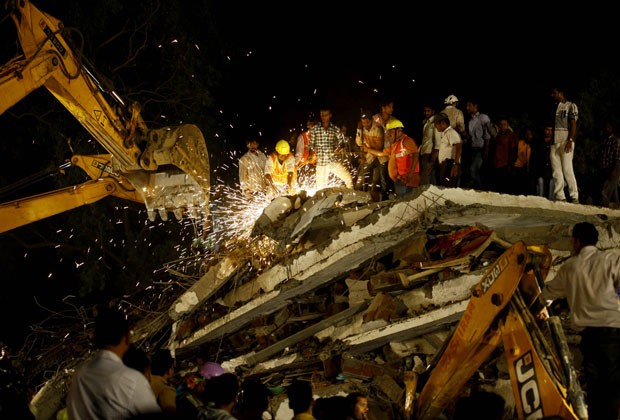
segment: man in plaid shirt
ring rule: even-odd
[[[347,188],[353,188],[352,177],[347,168],[339,162],[335,161],[334,154],[337,148],[345,142],[345,137],[337,126],[331,123],[332,113],[330,107],[323,107],[320,111],[321,124],[314,125],[310,132],[309,149],[315,152],[317,157],[316,172],[316,188],[319,190],[326,188],[328,184],[329,175],[333,174],[343,182]]]

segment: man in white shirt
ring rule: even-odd
[[[258,149],[260,143],[255,139],[249,139],[246,144],[248,151],[240,157],[238,167],[239,165],[239,177],[240,187],[243,193],[247,196],[251,196],[258,193],[264,192],[266,186],[264,173],[264,169],[267,158],[265,154]]]
[[[577,132],[578,108],[576,104],[567,100],[562,88],[553,88],[551,96],[557,103],[555,115],[555,123],[553,129],[553,142],[551,146],[550,159],[554,184],[554,199],[560,201],[566,201],[564,189],[566,184],[571,202],[575,203],[579,202],[577,181],[574,173],[573,162],[575,139]]]
[[[462,147],[461,138],[458,132],[450,126],[450,120],[447,114],[442,112],[435,115],[433,122],[438,132],[440,132],[439,148],[433,151],[432,162],[436,158],[439,165],[438,185],[453,188],[457,186],[457,182],[460,171],[461,155]]]
[[[145,375],[141,372],[125,365],[121,358],[130,347],[131,335],[129,324],[125,317],[124,313],[119,310],[105,308],[99,312],[95,322],[95,341],[99,350],[94,354],[93,358],[84,363],[73,378],[67,400],[67,409],[69,418],[73,420],[90,419],[127,419],[142,415],[162,413],[151,387]]]
[[[542,291],[542,297],[549,305],[554,299],[565,298],[570,309],[570,320],[573,327],[582,334],[580,347],[583,358],[583,367],[586,379],[585,384],[590,419],[617,419],[620,408],[620,300],[618,293],[620,286],[620,253],[600,250],[595,246],[598,241],[598,232],[592,223],[580,222],[573,227],[572,235],[573,255],[559,270],[554,278],[546,283]]]
[[[435,109],[430,105],[425,105],[423,108],[423,118],[422,139],[420,149],[420,167],[421,185],[433,184],[437,184],[435,173],[435,164],[432,160],[434,150],[439,148],[439,142],[440,134],[436,128],[433,121],[435,117]]]

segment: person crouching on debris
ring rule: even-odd
[[[366,149],[366,151],[377,156],[389,156],[388,165],[388,174],[395,184],[395,190],[398,197],[402,197],[411,192],[420,185],[419,151],[415,140],[404,133],[404,125],[400,120],[393,118],[386,125],[387,135],[390,141],[391,145],[387,148],[381,151],[377,151],[372,149]]]
[[[275,196],[279,196],[283,194],[295,194],[296,171],[294,155],[290,151],[290,144],[285,140],[279,140],[276,145],[275,151],[268,155],[265,165],[265,176],[267,187]]]

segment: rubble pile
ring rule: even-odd
[[[310,198],[303,196],[280,197],[270,204],[256,222],[247,244],[211,259],[201,278],[185,290],[178,290],[166,312],[144,318],[138,329],[144,340],[169,330],[166,346],[173,350],[181,369],[194,369],[196,360],[214,360],[243,379],[258,378],[277,394],[272,400],[274,414],[283,403],[285,386],[294,378],[305,377],[313,382],[316,395],[329,396],[360,390],[371,395],[371,410],[381,411],[383,418],[399,418],[405,395],[412,387],[405,372],[416,371],[423,378],[468,305],[472,287],[478,284],[496,259],[515,242],[546,245],[555,259],[550,276],[569,255],[571,226],[578,221],[591,221],[602,231],[600,248],[620,248],[620,211],[567,203],[553,203],[541,197],[512,196],[429,186],[402,200],[372,202],[368,193],[340,188],[324,190]],[[506,367],[502,365],[500,348],[482,367],[472,380],[497,390],[509,401],[512,391]],[[39,398],[49,404],[55,398]],[[271,258],[265,258],[267,248]]]

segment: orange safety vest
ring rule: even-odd
[[[307,164],[316,164],[316,154],[313,153],[310,157],[309,150],[309,131],[305,131],[301,133],[304,141],[304,145],[298,168]]]
[[[411,137],[403,136],[402,138],[392,145],[392,153],[393,159],[390,160],[388,167],[389,176],[394,180],[403,175],[409,174],[413,161],[412,153],[413,151],[406,148],[403,141]],[[420,172],[419,161],[413,173]],[[415,140],[411,139],[412,143]]]
[[[273,172],[270,174],[273,182],[277,184],[287,184],[287,177],[288,173],[286,168],[284,164],[279,161],[277,153],[271,153],[269,156],[273,163]],[[284,161],[290,157],[288,156],[293,156],[292,153],[289,153]]]

